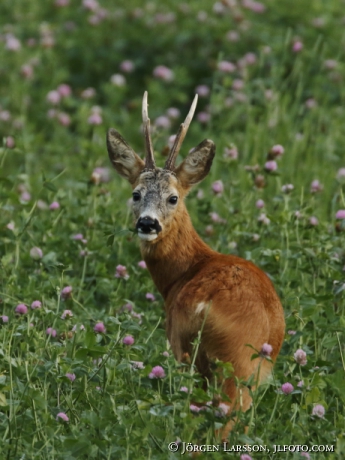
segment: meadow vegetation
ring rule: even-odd
[[[253,408],[241,417],[230,437],[230,445],[267,445],[271,452],[206,452],[204,458],[265,459],[339,459],[345,451],[345,152],[345,1],[228,0],[216,2],[76,0],[2,0],[0,4],[0,393],[0,459],[173,459],[180,455],[168,451],[168,444],[175,441],[203,445],[218,445],[217,432],[230,418],[216,405],[221,391],[216,382],[204,389],[193,363],[181,366],[174,359],[165,335],[163,303],[141,259],[130,211],[131,187],[110,168],[105,142],[107,128],[117,128],[140,155],[145,148],[141,131],[141,98],[147,89],[157,164],[162,165],[169,146],[197,91],[199,95],[198,107],[179,159],[206,137],[215,141],[218,150],[209,176],[188,195],[186,203],[197,231],[212,248],[253,261],[270,276],[283,303],[287,325],[285,341],[270,381],[254,394]],[[333,446],[333,452],[273,452],[273,445]],[[218,363],[224,374],[232,373],[229,365]]]

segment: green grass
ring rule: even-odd
[[[240,419],[250,427],[246,437],[238,425],[231,434],[230,445],[267,445],[271,453],[249,453],[253,459],[303,459],[299,452],[273,452],[273,445],[333,445],[334,452],[309,453],[311,459],[339,459],[345,450],[345,350],[344,346],[345,308],[345,221],[335,220],[336,211],[345,208],[345,179],[336,178],[338,170],[345,167],[345,85],[343,10],[342,2],[266,0],[263,14],[255,13],[240,3],[217,14],[211,2],[101,1],[106,16],[96,25],[94,15],[75,0],[65,7],[54,6],[54,2],[3,0],[0,6],[0,132],[3,142],[0,152],[0,316],[8,316],[8,322],[0,321],[0,459],[166,459],[180,456],[167,451],[169,442],[178,441],[200,445],[218,445],[217,431],[226,421],[211,407],[195,415],[189,404],[216,399],[220,389],[211,385],[205,391],[195,368],[175,362],[165,335],[163,303],[147,271],[139,267],[140,255],[127,201],[131,195],[130,187],[111,170],[109,182],[96,183],[92,173],[97,166],[110,168],[105,143],[106,129],[116,127],[140,154],[145,148],[140,130],[142,94],[148,90],[151,122],[174,106],[182,113],[168,128],[156,128],[153,134],[157,163],[164,164],[164,148],[184,118],[198,85],[208,85],[211,94],[199,100],[197,113],[206,111],[211,117],[207,124],[194,119],[180,157],[206,137],[216,141],[217,153],[209,177],[186,198],[195,228],[213,249],[250,259],[270,275],[283,303],[288,332],[271,380],[254,395],[253,408]],[[263,171],[269,150],[278,143],[286,149],[274,174]],[[70,86],[73,92],[54,106],[47,101],[47,94],[63,83]],[[164,64],[175,73],[172,82],[153,77],[154,67]],[[203,458],[240,458],[241,452],[204,452]],[[226,60],[238,65],[234,73],[220,72],[217,63]],[[102,123],[94,126],[87,121],[97,105],[101,108]],[[299,367],[293,355],[301,347],[307,354],[307,364]],[[221,179],[225,187],[222,196],[214,196],[210,184]],[[162,366],[166,374],[163,379],[149,379],[153,366]],[[126,266],[130,279],[114,278],[117,264]],[[237,147],[238,160],[223,157],[225,147]],[[124,73],[119,66],[125,59],[134,62],[134,72]],[[124,87],[111,84],[112,74],[122,74],[126,80]],[[293,394],[282,395],[281,385],[287,381],[294,385]],[[323,418],[312,415],[313,407],[320,403],[326,410]],[[255,53],[256,63],[241,66],[246,53]],[[323,190],[311,194],[311,181],[319,179]],[[27,314],[16,315],[15,307],[22,302],[28,306]],[[265,188],[254,187],[256,175],[264,175]],[[44,257],[32,259],[30,249],[40,247]],[[63,301],[60,291],[70,285],[73,294]],[[125,335],[133,335],[135,342],[130,347],[121,343]],[[21,48],[11,51],[11,35],[20,40]],[[104,322],[106,333],[94,333],[95,323]],[[85,100],[83,90],[93,87],[94,97]],[[298,39],[304,48],[296,54],[291,50]],[[243,81],[243,90],[233,90],[234,79]],[[67,413],[69,422],[55,420],[59,412]],[[238,41],[228,41],[227,32],[238,32]],[[210,212],[218,213],[223,223],[212,222]],[[289,183],[295,188],[287,195],[280,188]],[[65,309],[72,310],[73,318],[60,319]],[[42,302],[40,310],[29,308],[34,299]],[[270,221],[266,226],[257,219],[264,212]],[[49,326],[57,331],[56,338],[45,334]],[[266,202],[263,210],[254,206],[258,198]],[[69,115],[67,126],[61,124],[61,113]],[[48,206],[56,200],[61,208],[51,211]],[[15,148],[7,148],[9,135],[15,142]],[[147,300],[146,293],[154,293],[156,301]],[[143,362],[143,369],[134,368],[133,362]],[[130,303],[136,316],[122,306]],[[310,217],[318,218],[318,225],[310,225]],[[81,233],[86,242],[71,237]],[[65,374],[76,374],[72,383]],[[185,385],[191,393],[179,391]]]

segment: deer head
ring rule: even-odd
[[[133,210],[136,228],[140,239],[147,242],[155,242],[163,238],[177,219],[179,214],[184,207],[183,200],[191,187],[205,178],[209,171],[215,154],[215,144],[210,140],[206,139],[193,149],[179,166],[175,168],[175,162],[193,116],[197,102],[197,94],[195,97],[190,110],[184,122],[180,127],[173,146],[166,161],[164,168],[156,167],[150,133],[150,120],[148,116],[147,99],[147,92],[144,93],[142,111],[146,153],[145,162],[138,156],[115,129],[110,129],[107,134],[107,147],[110,159],[116,171],[130,183],[133,189]]]

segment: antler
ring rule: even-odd
[[[148,116],[148,105],[147,100],[148,94],[146,90],[143,97],[142,108],[143,125],[145,140],[146,155],[145,164],[145,169],[155,169],[155,163],[152,144],[150,132],[150,120]]]
[[[165,167],[166,170],[173,170],[175,162],[179,152],[184,139],[187,133],[189,126],[191,122],[197,105],[198,95],[196,94],[192,104],[189,112],[183,124],[181,124],[177,134],[172,148],[169,155],[168,159],[166,160]]]

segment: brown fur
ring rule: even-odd
[[[235,377],[247,380],[258,372],[258,365],[260,361],[260,373],[258,383],[262,382],[271,371],[270,361],[258,359],[251,361],[254,350],[246,345],[249,344],[259,351],[265,342],[273,347],[271,357],[274,362],[283,342],[285,326],[284,316],[281,304],[269,278],[255,265],[236,256],[220,254],[210,249],[195,232],[186,209],[183,203],[175,219],[175,224],[167,235],[154,245],[145,242],[141,242],[141,251],[154,282],[164,299],[167,320],[166,327],[167,335],[176,359],[181,362],[184,354],[193,355],[191,343],[196,337],[203,323],[205,314],[207,314],[202,335],[202,339],[196,364],[203,375],[210,377],[210,362],[215,359],[233,363]],[[250,407],[251,399],[247,388],[242,388],[241,403],[234,379],[225,381],[223,389],[232,402],[231,409],[246,411]],[[209,304],[201,313],[196,314],[197,305],[202,302]],[[230,423],[223,433],[223,438],[231,428]]]
[[[284,336],[285,324],[282,306],[271,282],[264,272],[249,261],[230,255],[223,255],[214,251],[203,242],[194,229],[183,200],[192,185],[202,180],[210,169],[215,152],[213,141],[205,140],[193,150],[174,172],[158,169],[146,173],[142,161],[114,129],[108,132],[108,152],[116,170],[132,184],[133,189],[142,192],[142,203],[149,202],[163,229],[153,241],[141,241],[141,252],[156,286],[164,298],[166,317],[166,332],[176,359],[182,361],[193,353],[192,343],[203,326],[196,364],[201,374],[210,379],[211,375],[210,363],[216,359],[233,364],[235,378],[247,380],[253,376],[258,384],[271,372],[272,363],[262,358],[251,360],[254,350],[248,344],[259,352],[265,342],[274,347],[271,356],[273,363],[280,350]],[[223,390],[231,400],[230,409],[246,411],[250,406],[251,398],[247,387],[237,388],[234,377],[223,382]],[[175,208],[165,203],[170,193],[178,194],[179,200]],[[137,220],[145,204],[133,204],[134,215]],[[229,422],[222,434],[225,438],[234,423]]]

